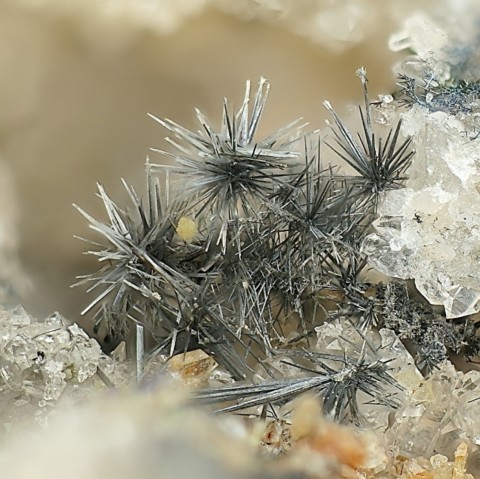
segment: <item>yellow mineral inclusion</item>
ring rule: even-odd
[[[194,220],[188,217],[182,216],[179,220],[176,229],[177,234],[181,239],[187,243],[191,243],[195,238],[198,231],[197,226]]]

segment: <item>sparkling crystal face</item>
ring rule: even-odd
[[[21,306],[12,311],[0,308],[0,328],[2,332],[0,339],[0,348],[3,352],[0,359],[0,400],[3,421],[7,418],[14,423],[25,418],[32,419],[32,413],[37,424],[45,423],[56,402],[61,399],[68,401],[77,395],[87,395],[91,393],[99,393],[106,385],[97,375],[99,367],[106,376],[111,376],[115,367],[113,361],[102,352],[98,343],[90,337],[76,324],[71,325],[57,312],[43,321],[32,318]],[[82,392],[75,391],[82,383]],[[2,430],[0,437],[7,431]]]
[[[465,126],[458,118],[443,112],[430,112],[419,106],[415,106],[404,115],[403,131],[413,136],[416,150],[405,189],[387,193],[379,206],[379,218],[374,224],[376,232],[367,237],[362,247],[374,267],[387,275],[405,279],[414,279],[418,289],[433,305],[444,305],[447,317],[454,318],[472,314],[480,310],[480,280],[472,271],[472,265],[478,264],[480,256],[480,233],[478,226],[480,219],[480,197],[477,184],[480,173],[480,140],[468,138]]]

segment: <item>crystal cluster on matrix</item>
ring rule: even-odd
[[[33,418],[39,424],[44,423],[52,409],[60,400],[75,402],[90,395],[98,395],[102,390],[106,390],[106,383],[99,377],[113,376],[115,366],[113,361],[101,351],[100,345],[75,324],[70,325],[57,312],[43,321],[37,320],[29,315],[21,306],[13,310],[0,309],[0,329],[2,333],[0,337],[0,396],[1,424],[0,437],[22,419]]]
[[[399,99],[408,109],[403,110],[402,132],[412,138],[416,150],[404,189],[387,192],[379,206],[379,218],[374,222],[375,231],[364,242],[363,249],[376,269],[390,276],[405,279],[414,279],[417,288],[431,304],[444,306],[447,318],[458,318],[478,312],[480,308],[480,278],[475,272],[480,256],[480,199],[478,185],[480,174],[480,101],[479,66],[471,46],[475,44],[475,25],[462,25],[463,31],[459,32],[451,25],[445,26],[423,17],[415,17],[406,23],[405,30],[392,39],[391,47],[395,49],[407,48],[416,52],[399,65]]]
[[[463,6],[444,0],[466,23],[416,16],[406,22],[404,31],[392,37],[391,49],[414,52],[397,67],[399,91],[370,102],[365,69],[358,70],[364,93],[360,132],[351,132],[329,102],[323,102],[333,119],[327,140],[295,121],[260,141],[256,134],[270,87],[263,77],[252,99],[248,82],[240,111],[231,113],[226,100],[219,130],[197,109],[201,130],[190,130],[168,119],[152,117],[168,131],[176,153],[152,150],[175,161],[175,166],[146,163],[147,183],[145,200],[124,181],[132,205],[122,210],[98,185],[109,221],[103,224],[78,207],[92,229],[104,236],[104,245],[91,241],[102,268],[78,279],[96,295],[83,312],[94,312],[94,333],[102,333],[105,346],[118,347],[109,358],[85,332],[56,313],[41,323],[20,308],[0,310],[0,440],[22,418],[55,428],[50,416],[59,404],[76,405],[85,397],[97,397],[105,390],[118,390],[106,409],[90,410],[95,439],[124,449],[111,455],[135,465],[135,443],[143,466],[146,452],[154,461],[152,477],[158,477],[158,453],[176,451],[174,470],[202,454],[204,444],[223,459],[239,449],[234,437],[249,446],[241,462],[261,465],[262,472],[234,477],[396,477],[412,479],[472,479],[480,464],[480,371],[459,371],[448,359],[470,361],[480,356],[479,325],[473,317],[457,319],[480,311],[480,280],[475,270],[480,254],[480,207],[478,182],[480,174],[480,63],[476,58],[476,21],[480,13],[473,0],[464,0]],[[202,416],[175,393],[170,376],[193,390],[189,400],[222,413],[242,412],[242,418]],[[323,145],[328,146],[327,159],[340,157],[355,173],[349,176],[324,158]],[[367,273],[367,262],[391,278],[376,284]],[[209,437],[192,434],[196,427],[209,434],[224,422],[223,432],[215,432],[225,450]],[[79,404],[70,418],[84,423],[86,408]],[[328,9],[317,20],[317,24],[336,25]],[[116,478],[138,476],[138,471],[127,475],[115,460]],[[130,398],[122,395],[135,376],[138,383]],[[345,1],[346,12],[355,13],[361,2]],[[372,120],[390,128],[380,137]],[[197,438],[190,452],[182,435]],[[135,355],[135,364],[126,360],[126,347]],[[421,298],[405,280],[414,279]],[[353,32],[334,29],[340,38]],[[178,196],[168,194],[180,184]]]

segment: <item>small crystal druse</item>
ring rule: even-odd
[[[480,280],[476,270],[480,256],[480,199],[478,185],[480,174],[480,78],[474,52],[469,45],[475,44],[476,27],[459,32],[455,24],[438,25],[424,19],[416,17],[407,24],[399,42],[393,44],[399,48],[409,48],[415,52],[400,65],[398,99],[407,108],[402,114],[403,121],[402,132],[412,137],[416,153],[404,188],[385,195],[378,211],[380,217],[374,223],[375,231],[364,242],[363,249],[374,267],[387,275],[405,279],[414,279],[417,289],[433,304],[444,306],[447,318],[457,318],[480,311]],[[432,34],[438,41],[430,44]]]
[[[0,352],[0,405],[1,415],[0,442],[11,428],[27,418],[41,424],[46,423],[55,405],[59,402],[73,405],[107,390],[106,382],[113,385],[115,373],[115,365],[113,360],[103,353],[97,341],[90,337],[76,324],[68,325],[64,318],[57,313],[41,321],[34,318],[20,306],[14,309],[0,308]]]
[[[106,265],[98,272],[81,279],[98,295],[85,310],[96,309],[96,327],[105,325],[108,341],[127,339],[133,326],[141,324],[154,344],[146,357],[167,356],[200,347],[237,381],[258,375],[266,380],[263,384],[203,393],[198,397],[211,402],[212,397],[241,400],[224,410],[236,410],[268,403],[282,403],[309,389],[323,397],[325,411],[339,420],[363,421],[364,409],[356,401],[370,397],[379,405],[394,408],[399,404],[395,397],[403,389],[390,374],[390,362],[384,359],[374,332],[385,327],[413,346],[420,370],[429,371],[447,357],[448,351],[465,354],[465,336],[455,325],[433,318],[433,312],[409,298],[407,288],[371,285],[362,277],[367,258],[360,250],[383,194],[400,189],[413,155],[410,138],[401,138],[401,120],[383,138],[376,135],[368,93],[366,72],[362,69],[358,71],[364,90],[364,106],[359,108],[362,130],[357,136],[349,130],[327,101],[325,105],[333,117],[333,139],[328,142],[329,150],[344,159],[358,175],[344,176],[338,167],[323,164],[320,158],[320,139],[317,133],[305,133],[297,121],[261,140],[254,138],[270,86],[262,78],[251,107],[249,82],[241,109],[232,116],[225,101],[221,129],[217,132],[200,112],[196,113],[203,129],[194,133],[169,120],[155,119],[174,135],[169,141],[179,153],[153,150],[176,160],[174,166],[147,165],[147,202],[143,202],[132,188],[125,184],[134,209],[122,211],[99,185],[100,195],[106,208],[110,224],[100,223],[82,211],[93,228],[109,241],[107,249],[93,252]],[[325,321],[340,321],[354,324],[349,343],[339,337],[338,352],[324,354],[324,347],[315,348],[315,329]],[[395,319],[390,307],[395,291],[403,305]],[[161,189],[169,190],[170,179],[180,193],[175,197],[163,195]],[[284,377],[280,364],[289,364],[293,377]],[[158,178],[166,171],[166,178],[162,184]],[[469,328],[470,337],[475,335],[475,328]],[[419,332],[427,328],[429,336]]]
[[[403,64],[399,80],[400,91],[373,104],[368,97],[366,70],[358,70],[365,100],[359,108],[360,130],[350,130],[328,101],[323,103],[333,119],[325,140],[296,121],[262,139],[257,135],[270,84],[262,78],[252,99],[248,81],[242,107],[232,115],[225,100],[220,129],[215,128],[198,109],[199,131],[191,131],[167,119],[152,117],[168,131],[174,151],[152,150],[173,161],[172,166],[147,162],[146,200],[124,181],[132,206],[122,209],[98,186],[109,219],[105,225],[78,208],[107,244],[91,251],[104,265],[97,273],[80,278],[96,296],[83,312],[94,311],[96,333],[103,333],[105,342],[136,341],[137,380],[142,381],[159,367],[196,387],[193,398],[219,412],[243,411],[253,417],[271,418],[269,433],[279,440],[263,440],[271,449],[287,451],[292,434],[281,417],[290,415],[296,397],[307,392],[322,402],[324,414],[333,420],[384,433],[386,460],[371,467],[381,470],[407,457],[402,468],[447,474],[456,468],[465,472],[467,442],[473,444],[479,433],[475,424],[461,426],[460,406],[474,416],[478,409],[470,392],[478,382],[477,372],[458,373],[448,359],[455,356],[468,361],[479,354],[478,324],[468,315],[480,309],[480,287],[471,266],[478,252],[477,169],[476,83],[435,78],[441,68],[432,61],[416,57]],[[460,458],[451,464],[444,456],[433,456],[430,466],[412,459],[420,455],[431,456],[437,451]],[[375,284],[368,273],[368,264],[391,277]],[[341,159],[353,173],[348,175],[329,161]],[[415,63],[422,74],[407,74]],[[420,295],[405,280],[414,279]],[[447,412],[441,405],[452,404]]]

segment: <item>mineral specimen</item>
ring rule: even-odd
[[[288,127],[261,141],[255,135],[269,86],[263,78],[252,101],[248,82],[241,110],[230,114],[226,104],[219,130],[198,112],[202,130],[193,132],[168,120],[157,120],[169,130],[179,151],[173,154],[182,185],[174,202],[159,193],[172,185],[153,176],[166,165],[147,166],[147,200],[124,182],[131,207],[123,210],[99,187],[109,221],[108,225],[82,213],[109,244],[91,253],[101,260],[102,269],[82,280],[98,295],[85,310],[95,309],[98,331],[106,330],[105,345],[120,344],[109,358],[76,324],[68,324],[58,313],[38,322],[21,308],[0,310],[0,440],[9,435],[0,451],[0,469],[6,477],[50,478],[59,470],[63,477],[141,478],[200,477],[264,478],[275,477],[471,479],[470,471],[477,472],[480,440],[480,373],[468,366],[463,373],[448,360],[457,355],[469,361],[480,353],[475,319],[451,320],[480,310],[480,283],[474,271],[480,257],[479,203],[480,77],[476,59],[476,20],[466,21],[462,28],[437,16],[415,16],[406,23],[405,31],[391,39],[391,48],[415,52],[399,66],[399,92],[381,96],[376,108],[369,99],[365,69],[358,70],[365,91],[358,134],[349,128],[328,102],[324,103],[333,117],[333,136],[325,142],[354,170],[349,177],[333,164],[325,167],[320,156],[322,139],[315,133],[304,135],[294,148]],[[352,0],[325,8],[307,1],[294,3],[264,0],[262,9],[283,11],[290,28],[318,26],[320,37],[355,43],[376,11],[371,2]],[[145,15],[147,2],[105,2],[98,6],[118,19],[125,11]],[[420,300],[407,281],[386,279],[377,284],[366,273],[366,255],[373,266],[392,277],[415,280],[419,291],[429,300]],[[36,442],[24,434],[22,447],[12,440],[20,418],[42,439]],[[243,418],[200,412],[202,402],[222,413],[243,411]],[[208,3],[198,0],[170,25]],[[475,4],[467,0],[455,12],[464,14]],[[238,2],[236,14],[249,10],[250,1]],[[193,390],[188,402],[180,391],[185,384]],[[385,136],[379,135],[374,121],[389,128]],[[155,14],[133,19],[147,26]],[[117,392],[99,401],[98,396],[115,388]],[[50,426],[43,432],[34,427],[35,422]],[[22,460],[26,447],[32,464]],[[210,1],[227,9],[227,2]],[[131,384],[130,394],[119,390]],[[63,416],[61,405],[71,410]],[[261,7],[253,16],[262,17]]]
[[[37,320],[19,307],[13,310],[1,309],[0,314],[0,425],[0,439],[15,425],[27,418],[41,424],[46,421],[55,404],[59,402],[74,404],[89,396],[96,396],[108,390],[105,379],[110,386],[114,380],[123,381],[115,372],[114,362],[101,351],[99,344],[75,324],[70,325],[58,314],[54,314],[42,322]]]
[[[364,241],[363,250],[368,256],[371,265],[383,273],[397,278],[414,279],[417,288],[431,304],[444,306],[447,318],[457,318],[480,311],[480,280],[475,272],[480,256],[480,200],[478,186],[480,171],[479,104],[478,99],[479,85],[473,76],[476,72],[471,66],[473,55],[455,36],[459,33],[450,25],[441,27],[429,21],[415,17],[407,25],[403,46],[414,49],[416,56],[407,58],[400,67],[401,100],[410,108],[402,113],[404,134],[412,137],[416,151],[404,189],[385,193],[378,210],[379,218],[374,222],[375,231]],[[458,51],[465,61],[459,66]]]

